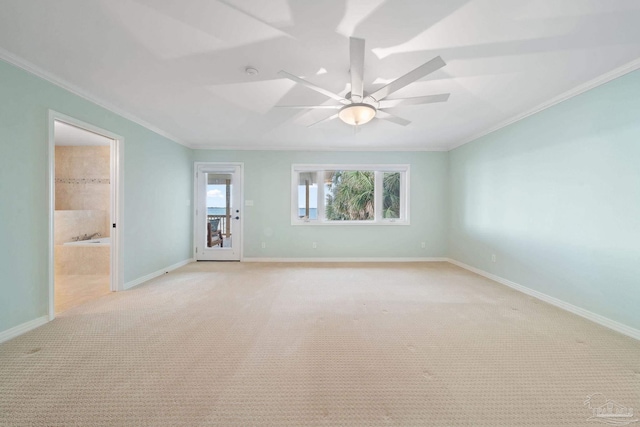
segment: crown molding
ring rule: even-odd
[[[143,127],[178,144],[191,148],[193,148],[185,142],[128,112],[123,110],[104,100],[53,74],[44,70],[28,61],[0,47],[0,59],[25,71],[47,81],[72,93],[118,115]]]
[[[636,70],[640,69],[640,58],[599,76],[591,80],[581,84],[523,113],[521,113],[494,126],[461,141],[450,147],[449,151],[464,145],[519,121],[574,97]]]
[[[214,142],[202,144],[191,144],[180,139],[120,108],[94,95],[63,79],[0,47],[0,59],[38,77],[43,79],[74,94],[114,113],[172,141],[191,149],[230,151],[371,151],[390,152],[394,151],[405,152],[445,152],[450,150],[450,146],[422,147],[349,147],[331,146],[315,147],[311,146],[297,147],[272,145],[263,147],[248,145],[218,145]]]
[[[240,145],[236,146],[230,145],[225,145],[217,146],[212,143],[210,144],[191,144],[189,147],[195,150],[233,151],[286,151],[309,152],[317,151],[320,152],[330,151],[347,152],[448,152],[452,148],[443,146],[437,146],[428,148],[418,147],[349,147],[325,146],[321,147],[313,146],[298,147],[284,146],[258,146]]]
[[[462,146],[567,100],[629,73],[640,69],[640,58],[635,60],[575,87],[533,108],[503,121],[496,125],[452,145],[448,144],[431,147],[344,147],[330,146],[318,147],[308,146],[302,147],[280,146],[220,145],[213,143],[198,144],[188,143],[122,109],[98,97],[10,52],[0,47],[0,59],[30,73],[118,115],[176,143],[192,149],[228,151],[369,151],[390,152],[394,151],[403,152],[447,152]]]

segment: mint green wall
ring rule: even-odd
[[[245,199],[254,200],[254,207],[244,207],[244,257],[320,258],[327,257],[450,257],[636,328],[640,328],[640,80],[640,72],[632,73],[447,153],[431,152],[307,152],[190,150],[94,104],[0,60],[0,332],[47,314],[48,285],[47,280],[47,113],[50,108],[125,137],[125,168],[124,267],[125,283],[191,257],[192,246],[192,207],[186,204],[192,197],[193,161],[245,162]],[[411,226],[299,227],[290,225],[290,184],[292,163],[409,163],[411,167]],[[498,261],[490,262],[495,252]]]
[[[450,152],[450,181],[451,209],[450,254],[452,258],[633,327],[640,329],[640,72],[636,71],[518,122]],[[497,254],[497,262],[491,262],[491,253]]]
[[[192,197],[191,150],[175,143],[71,93],[0,60],[0,332],[47,314],[48,308],[48,207],[47,190],[48,110],[51,109],[113,132],[124,137],[125,176],[124,213],[124,271],[125,283],[191,257],[192,228],[191,223],[191,209],[185,202]]]
[[[437,152],[316,152],[266,151],[224,151],[196,150],[193,157],[195,161],[244,162],[245,170],[245,199],[254,201],[254,207],[244,207],[244,257],[316,258],[326,257],[446,257],[448,209],[447,183],[448,153]],[[411,226],[291,226],[291,167],[292,163],[347,163],[351,164],[382,163],[410,164],[411,216]],[[426,242],[426,249],[421,248],[421,241]],[[266,243],[266,249],[261,249],[261,241]],[[312,249],[312,242],[317,242],[317,249]]]

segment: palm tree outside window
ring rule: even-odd
[[[292,165],[294,187],[291,200],[295,204],[292,219],[292,225],[299,225],[301,221],[310,224],[320,225],[333,224],[343,224],[404,225],[408,224],[408,183],[409,165],[367,165],[367,168],[354,166],[338,168],[330,167],[335,165]]]

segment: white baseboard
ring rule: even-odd
[[[49,321],[48,314],[44,316],[40,317],[24,323],[4,331],[0,332],[0,343],[7,341],[34,329],[45,324]]]
[[[124,285],[124,290],[128,290],[143,283],[167,273],[195,261],[195,259],[191,258],[177,263],[144,276],[138,278],[132,281],[126,282]]]
[[[480,269],[476,268],[453,259],[448,259],[448,262],[475,273],[495,281],[516,290],[584,318],[598,324],[640,341],[640,330],[634,328],[566,302],[538,291],[529,288]]]
[[[334,262],[346,263],[359,262],[432,262],[447,262],[449,258],[439,257],[379,257],[375,258],[371,257],[350,257],[331,258],[327,257],[307,258],[274,258],[268,257],[264,258],[256,257],[244,257],[241,261],[246,262],[284,263],[311,263]]]

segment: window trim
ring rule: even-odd
[[[401,226],[410,225],[410,164],[325,164],[291,164],[291,192],[290,196],[291,216],[291,225],[298,226]],[[325,219],[324,204],[324,172],[333,170],[356,171],[373,171],[375,176],[374,193],[374,210],[375,216],[373,220],[352,220],[338,221]],[[317,220],[303,220],[299,218],[298,197],[299,173],[310,172],[323,173],[322,177],[317,176],[318,187]],[[400,190],[401,204],[401,218],[395,219],[388,219],[382,218],[383,206],[383,177],[386,172],[399,172],[401,176]]]

